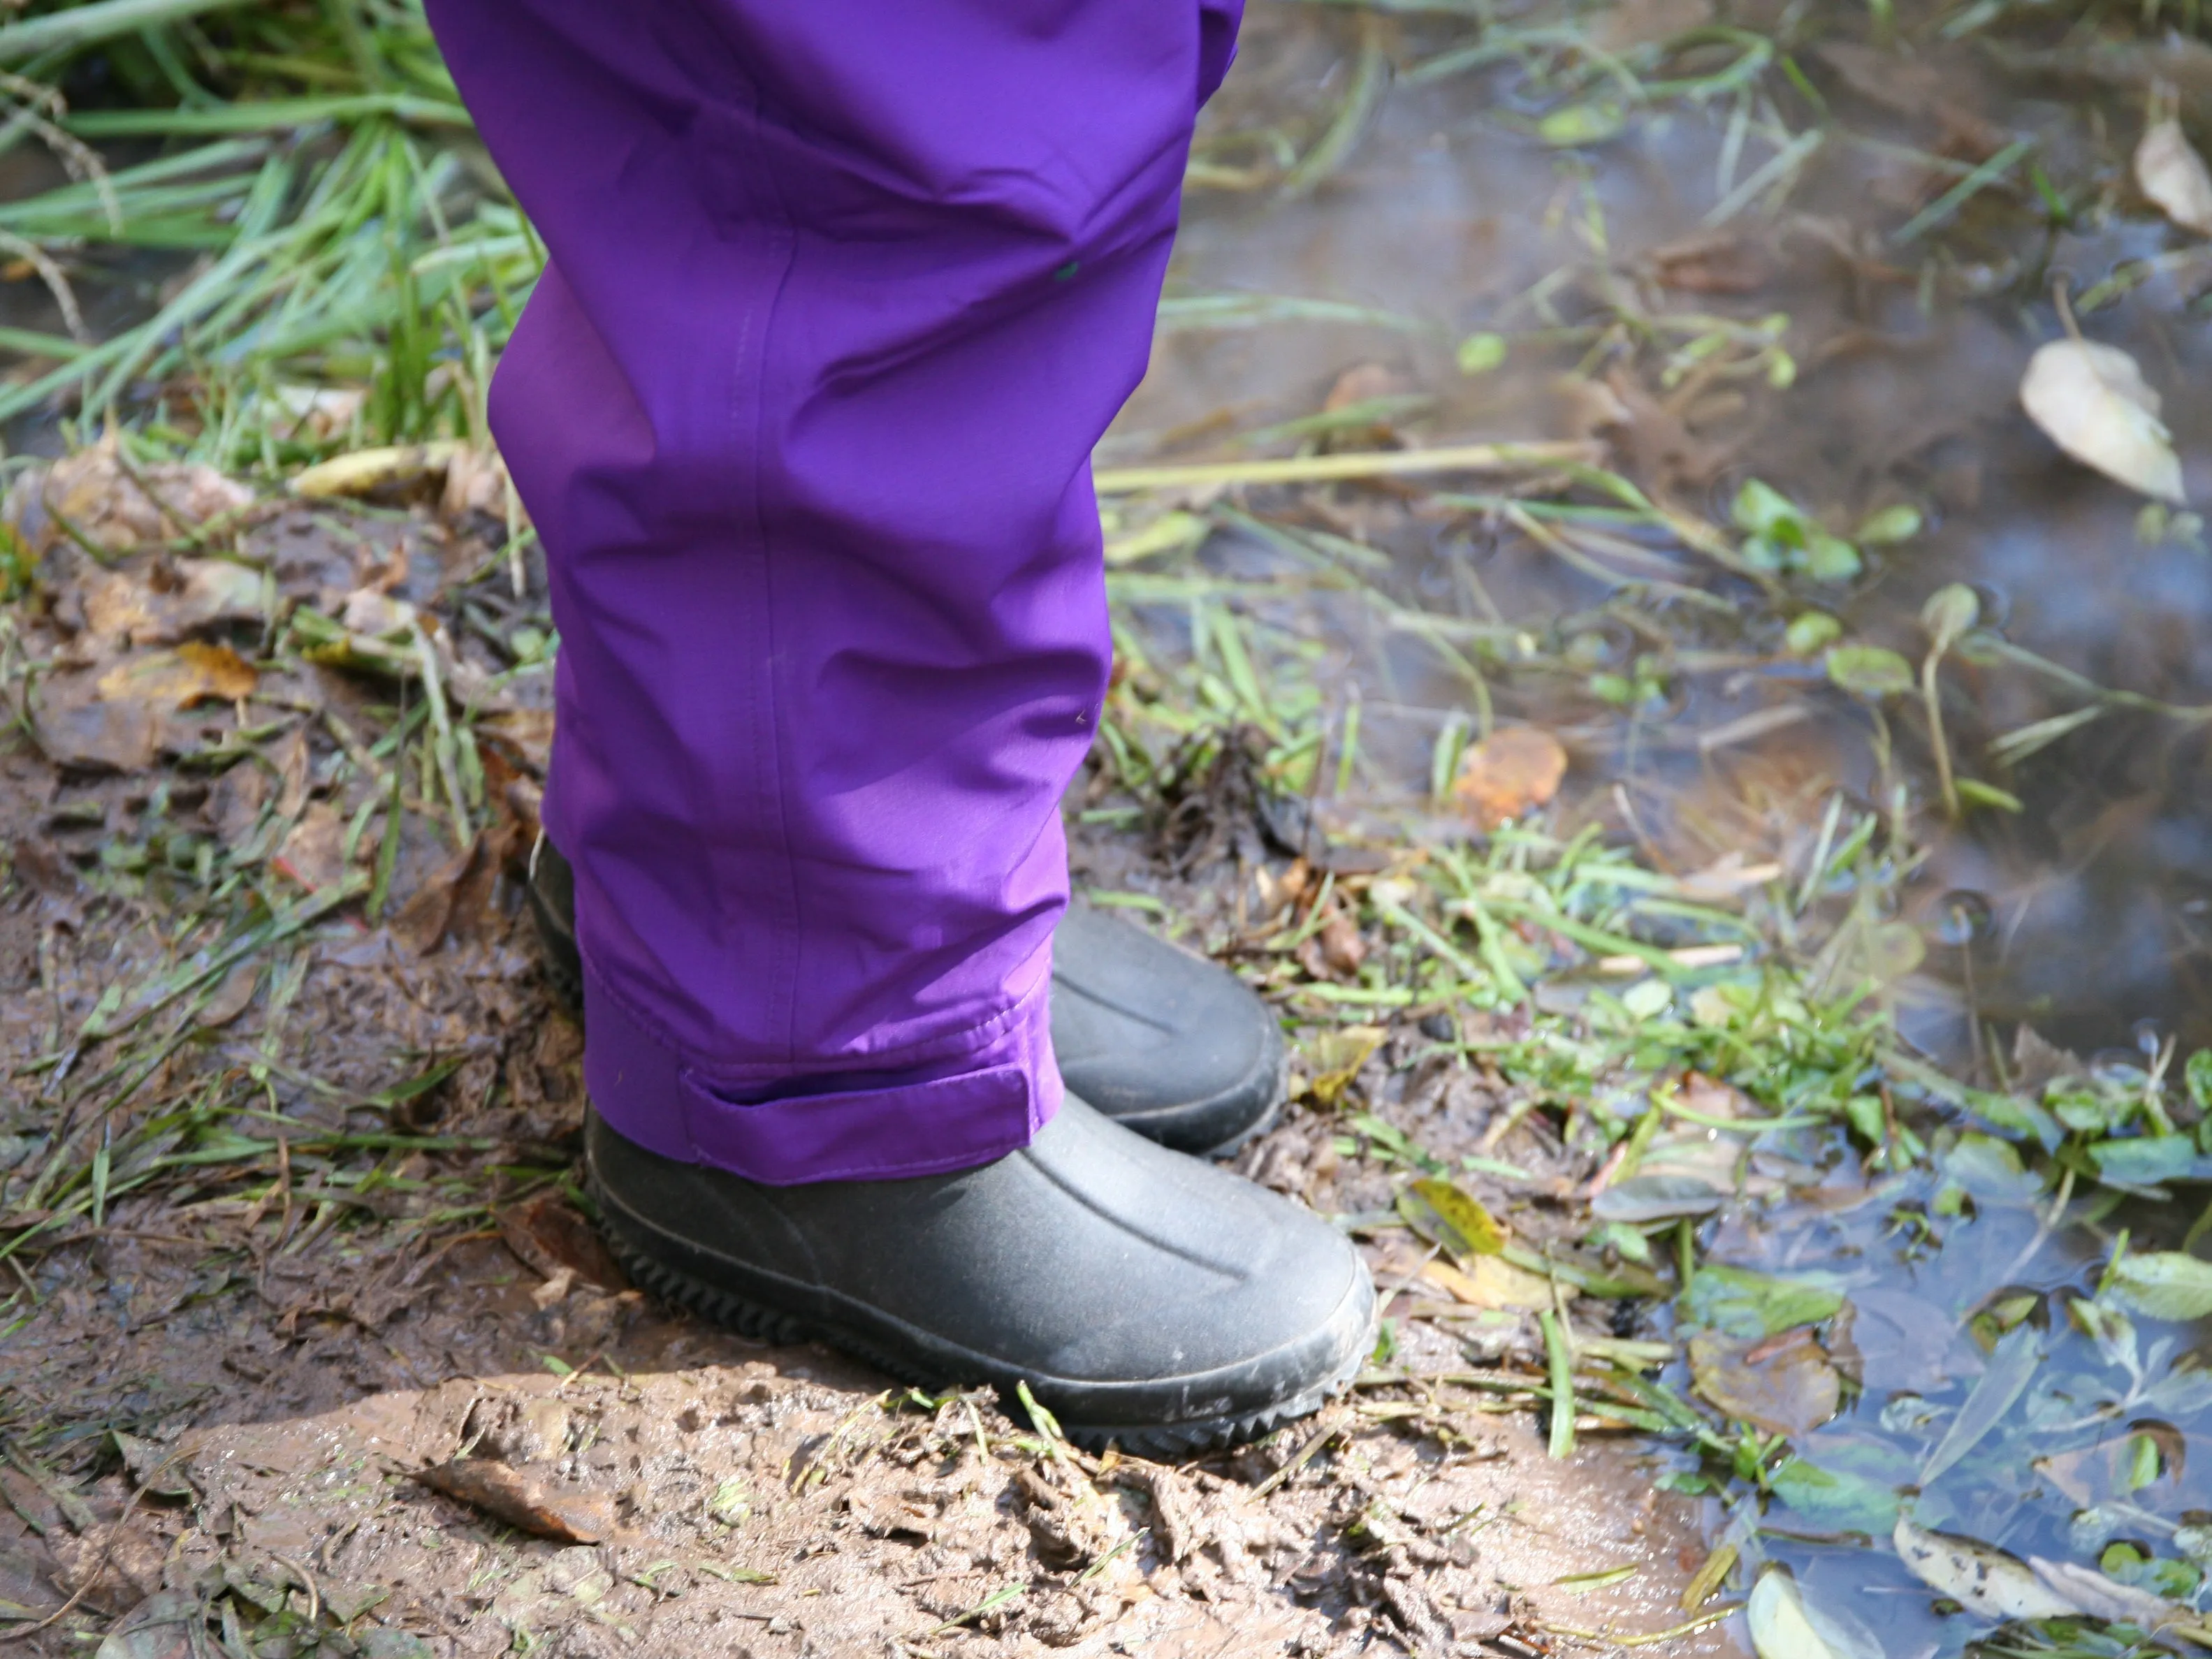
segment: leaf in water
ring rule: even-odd
[[[1773,1496],[1797,1514],[1824,1527],[1876,1535],[1893,1529],[1899,1513],[1899,1500],[1893,1490],[1850,1471],[1826,1468],[1802,1456],[1792,1456],[1778,1468],[1770,1478]]]
[[[1972,586],[1954,582],[1936,590],[1923,605],[1920,620],[1936,651],[1942,652],[1974,625],[1979,617],[1979,599]]]
[[[1972,1450],[2008,1413],[2026,1389],[2042,1358],[2035,1329],[2024,1322],[2003,1335],[1989,1357],[1988,1366],[1922,1470],[1918,1484],[1925,1488]]]
[[[1548,144],[1563,147],[1597,144],[1617,136],[1626,125],[1626,115],[1619,105],[1605,102],[1567,106],[1553,112],[1538,122],[1537,133]]]
[[[2124,1187],[2150,1187],[2166,1182],[2212,1180],[2212,1160],[2199,1153],[2193,1138],[2182,1133],[2106,1140],[2091,1146],[2087,1151],[2096,1164],[2100,1181]]]
[[[2039,1557],[2030,1559],[2032,1570],[2054,1594],[2071,1602],[2081,1613],[2098,1619],[2124,1620],[2152,1631],[2178,1622],[2195,1620],[2193,1612],[2145,1590],[2121,1583],[2093,1569],[2073,1563],[2056,1562]]]
[[[2033,356],[2019,391],[2022,406],[2038,426],[2072,458],[2143,494],[2178,504],[2185,504],[2181,471],[2168,430],[2159,419],[2160,400],[2127,352],[2097,343],[2067,339],[2045,343]]]
[[[2146,131],[2132,159],[2136,178],[2144,194],[2175,223],[2203,235],[2212,235],[2212,171],[2189,143],[2178,121],[2170,118],[2152,124]]]
[[[1759,1659],[1884,1659],[1879,1639],[1857,1619],[1844,1610],[1810,1605],[1786,1569],[1770,1565],[1755,1583],[1746,1608],[1753,1647]]]
[[[1480,828],[1490,831],[1550,801],[1557,793],[1567,769],[1568,757],[1558,740],[1549,733],[1532,726],[1504,726],[1466,750],[1452,787],[1453,795]]]
[[[1452,1236],[1443,1241],[1457,1255],[1464,1256],[1494,1255],[1504,1249],[1507,1234],[1483,1205],[1449,1181],[1431,1178],[1412,1182],[1412,1191],[1427,1203]]]
[[[1508,354],[1508,343],[1504,336],[1492,332],[1479,332],[1468,337],[1460,343],[1455,352],[1456,365],[1463,374],[1475,376],[1492,370],[1504,364]]]
[[[2069,1616],[2083,1611],[2076,1603],[2053,1589],[2021,1559],[1976,1540],[1925,1530],[1900,1514],[1893,1534],[1893,1542],[1907,1569],[1923,1583],[1980,1616],[1994,1621]]]
[[[1909,693],[1915,684],[1911,666],[1900,654],[1880,647],[1844,646],[1832,648],[1826,655],[1826,668],[1831,682],[1856,696],[1877,700],[1888,696]]]
[[[1741,1341],[1753,1342],[1795,1327],[1818,1324],[1832,1316],[1843,1305],[1843,1295],[1830,1287],[1808,1282],[1781,1279],[1734,1267],[1709,1266],[1698,1268],[1681,1302],[1681,1316],[1686,1322]]]
[[[1839,1401],[1839,1376],[1808,1331],[1796,1338],[1765,1339],[1749,1343],[1708,1334],[1692,1336],[1687,1346],[1697,1392],[1727,1415],[1778,1433],[1800,1436],[1834,1418]]]
[[[1654,1174],[1637,1176],[1609,1185],[1591,1201],[1591,1212],[1601,1220],[1633,1224],[1681,1217],[1699,1217],[1713,1213],[1727,1199],[1730,1194],[1694,1176]]]
[[[2195,1320],[2212,1314],[2212,1264],[2182,1252],[2150,1252],[2126,1255],[2111,1271],[2108,1287],[2118,1301],[2149,1317],[2179,1321]]]
[[[1853,538],[1867,546],[1891,545],[1907,541],[1920,533],[1924,523],[1921,510],[1908,504],[1899,504],[1878,510],[1859,523]]]

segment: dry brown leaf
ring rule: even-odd
[[[1550,801],[1556,795],[1567,768],[1567,755],[1557,739],[1547,732],[1531,726],[1503,727],[1464,753],[1452,793],[1480,829],[1490,831]]]
[[[586,1218],[562,1199],[546,1196],[498,1211],[495,1220],[501,1238],[522,1261],[549,1281],[562,1272],[605,1291],[620,1291],[628,1284],[596,1231]]]
[[[2189,143],[2178,121],[2170,118],[2151,125],[2142,139],[2133,157],[2134,175],[2145,195],[2173,222],[2202,235],[2212,235],[2212,170]]]
[[[344,844],[348,824],[327,802],[312,802],[285,837],[276,854],[276,867],[310,891],[336,886],[345,875]]]
[[[29,470],[10,489],[0,514],[15,526],[34,552],[43,552],[64,538],[81,538],[109,553],[125,553],[150,544],[170,542],[197,531],[217,518],[245,510],[254,501],[252,491],[208,467],[179,463],[126,464],[115,434],[110,434],[97,443],[46,466]]]
[[[2178,504],[2185,503],[2181,470],[2168,430],[2158,417],[2161,402],[2130,354],[2099,343],[2064,339],[2044,344],[2033,356],[2019,391],[2022,406],[2038,426],[2072,458],[2143,494]]]
[[[619,1529],[611,1501],[599,1495],[559,1490],[494,1459],[460,1458],[413,1473],[413,1480],[529,1534],[573,1543],[596,1544],[614,1536]]]

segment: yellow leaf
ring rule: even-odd
[[[1506,1232],[1483,1205],[1449,1181],[1431,1178],[1412,1182],[1412,1190],[1428,1204],[1465,1248],[1454,1253],[1483,1256],[1497,1255],[1507,1243]]]

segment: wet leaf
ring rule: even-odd
[[[1508,354],[1508,343],[1503,335],[1489,332],[1480,332],[1468,336],[1459,343],[1455,354],[1457,367],[1463,374],[1473,376],[1490,372],[1504,364]]]
[[[2087,1566],[2037,1557],[2030,1559],[2031,1569],[2055,1595],[2071,1602],[2078,1611],[2094,1618],[2126,1621],[2154,1631],[2165,1626],[2194,1620],[2193,1612],[2144,1589],[2125,1585]]]
[[[2192,1137],[2180,1133],[2104,1140],[2087,1148],[2100,1180],[2121,1186],[2151,1187],[2165,1182],[2212,1180],[2212,1158],[2201,1155]]]
[[[183,1473],[184,1457],[171,1449],[119,1431],[111,1431],[111,1437],[133,1482],[151,1496],[190,1499],[196,1493]]]
[[[1553,112],[1538,122],[1537,133],[1547,144],[1565,147],[1598,144],[1619,135],[1626,125],[1626,114],[1620,105],[1601,101],[1569,106]]]
[[[1444,1241],[1455,1255],[1483,1256],[1498,1255],[1507,1244],[1507,1233],[1480,1202],[1449,1181],[1423,1178],[1412,1183],[1412,1190],[1434,1211],[1452,1237]]]
[[[1808,1331],[1793,1340],[1787,1337],[1750,1342],[1710,1334],[1692,1336],[1687,1348],[1697,1392],[1727,1415],[1779,1433],[1801,1436],[1833,1418],[1839,1404],[1841,1379]]]
[[[1454,797],[1480,828],[1490,831],[1550,801],[1556,795],[1568,765],[1566,752],[1552,734],[1531,726],[1503,727],[1465,751],[1453,788]]]
[[[2039,427],[2068,455],[2132,489],[2174,504],[2186,504],[2181,471],[2168,430],[2159,418],[2160,399],[2130,354],[2106,344],[2067,339],[2045,343],[2033,356],[2019,391],[2022,406]]]
[[[1832,642],[1842,633],[1842,623],[1834,617],[1826,612],[1814,611],[1802,613],[1791,621],[1785,630],[1785,644],[1791,653],[1799,656],[1809,656]]]
[[[1756,478],[1747,481],[1740,489],[1731,507],[1731,516],[1737,527],[1756,536],[1802,540],[1806,521],[1803,513],[1791,500],[1772,487]]]
[[[2080,1606],[2046,1583],[2025,1560],[1974,1539],[1925,1530],[1901,1514],[1893,1532],[1893,1543],[1907,1569],[1923,1583],[1973,1613],[1992,1621],[2062,1617],[2081,1613]]]
[[[368,449],[343,455],[303,470],[291,480],[291,493],[310,500],[366,495],[382,488],[410,483],[433,474],[442,474],[465,447],[457,441],[443,441],[431,443]]]
[[[2178,121],[2169,118],[2148,126],[2132,158],[2135,175],[2144,194],[2174,223],[2203,235],[2212,235],[2212,173],[2203,157],[2191,146]]]
[[[574,1543],[595,1544],[613,1536],[618,1529],[611,1501],[601,1496],[558,1489],[494,1459],[459,1458],[414,1473],[413,1480],[534,1535]]]
[[[1854,539],[1864,546],[1897,545],[1918,535],[1924,526],[1923,516],[1918,508],[1908,504],[1898,504],[1878,510],[1862,521],[1854,532]]]
[[[1978,621],[1980,602],[1972,587],[1954,581],[1936,590],[1923,605],[1919,617],[1936,652],[1944,651]]]
[[[1826,654],[1826,665],[1829,679],[1841,689],[1872,701],[1911,692],[1915,686],[1911,667],[1900,654],[1883,647],[1862,646],[1843,646],[1832,648]]]
[[[1680,1316],[1686,1322],[1742,1342],[1753,1343],[1794,1328],[1818,1324],[1833,1316],[1844,1300],[1838,1291],[1813,1284],[1773,1277],[1739,1268],[1708,1266],[1698,1268],[1680,1304]]]
[[[2039,1334],[2033,1327],[2024,1323],[2006,1333],[1990,1353],[1988,1364],[1948,1431],[1921,1470],[1918,1485],[1927,1487],[1973,1449],[2010,1411],[2026,1389],[2042,1358]]]
[[[27,471],[9,490],[0,516],[15,525],[33,553],[41,553],[61,540],[80,538],[107,553],[125,553],[148,544],[172,542],[222,518],[236,515],[253,503],[252,491],[206,466],[177,463],[132,464],[122,454],[119,436],[112,431],[98,442],[61,460]]]
[[[1316,1103],[1325,1109],[1334,1106],[1364,1064],[1382,1042],[1385,1033],[1380,1026],[1361,1025],[1332,1029],[1303,1043],[1306,1059],[1315,1073],[1309,1090]]]
[[[2131,1253],[2123,1257],[2109,1274],[2108,1289],[2114,1298],[2138,1313],[2154,1318],[2178,1321],[2195,1320],[2212,1315],[2212,1263],[2179,1251]]]
[[[1800,1515],[1824,1527],[1879,1535],[1893,1528],[1899,1506],[1895,1490],[1853,1472],[1825,1468],[1802,1456],[1791,1456],[1773,1472],[1770,1482],[1774,1497]]]
[[[97,683],[101,696],[116,702],[131,701],[182,709],[211,700],[232,702],[251,696],[258,685],[258,673],[228,645],[189,641],[171,651],[149,652],[131,656],[101,676]]]
[[[1463,1272],[1442,1261],[1431,1261],[1422,1270],[1422,1276],[1466,1305],[1492,1310],[1545,1311],[1553,1308],[1553,1283],[1545,1277],[1515,1266],[1497,1256],[1482,1255],[1474,1258],[1471,1270]],[[1564,1285],[1559,1291],[1563,1300],[1572,1297],[1574,1291]]]
[[[1693,1176],[1650,1174],[1633,1176],[1608,1186],[1590,1202],[1591,1213],[1601,1220],[1638,1223],[1680,1217],[1711,1215],[1731,1194]]]
[[[1844,1611],[1811,1605],[1786,1569],[1769,1565],[1758,1580],[1745,1607],[1752,1640],[1759,1659],[1882,1659],[1884,1651],[1876,1636],[1862,1623]]]

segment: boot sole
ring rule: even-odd
[[[591,1184],[600,1211],[600,1225],[617,1261],[633,1282],[664,1301],[753,1340],[781,1346],[816,1340],[860,1360],[904,1384],[933,1391],[971,1383],[978,1379],[940,1374],[889,1350],[867,1334],[836,1322],[790,1314],[708,1282],[665,1261],[617,1220],[617,1209],[595,1178]],[[1125,1453],[1154,1460],[1176,1459],[1256,1439],[1290,1422],[1311,1414],[1348,1386],[1366,1359],[1370,1340],[1359,1344],[1340,1370],[1296,1396],[1259,1410],[1169,1425],[1097,1424],[1060,1419],[1062,1432],[1077,1447],[1093,1454],[1117,1445]],[[997,1366],[998,1376],[983,1377],[996,1385],[1010,1416],[1019,1411],[1013,1373]],[[1035,1389],[1049,1389],[1051,1379],[1038,1376],[1019,1376]]]

